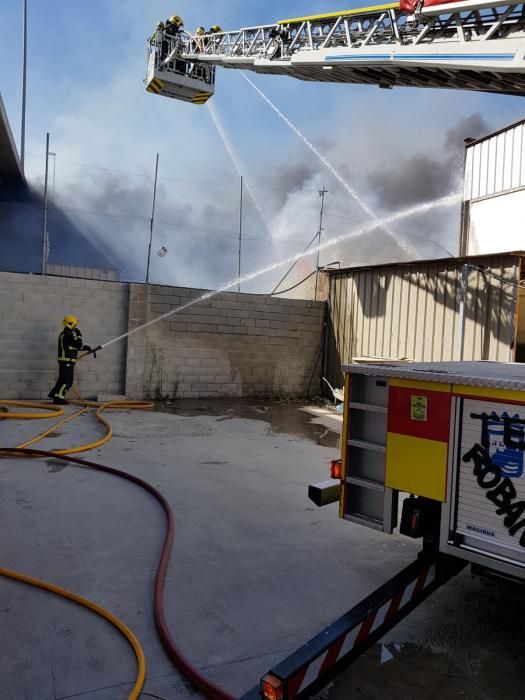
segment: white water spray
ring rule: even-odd
[[[365,213],[379,225],[379,219],[375,212],[361,199],[357,193],[345,180],[330,162],[279,109],[252,81],[242,70],[241,74],[244,78],[285,123],[304,143],[319,159],[322,163],[340,183],[350,195],[359,205]],[[383,226],[385,230],[404,251],[409,255],[414,256],[414,250],[396,234]]]
[[[208,101],[206,105],[216,128],[233,163],[240,177],[244,176],[242,165],[223,125],[215,106],[213,102]],[[250,185],[244,177],[243,181],[247,191],[253,202],[270,237],[272,233],[270,224],[263,210]]]
[[[101,345],[100,349],[105,348],[131,335],[163,320],[196,304],[211,298],[238,285],[252,280],[276,269],[281,266],[293,263],[301,259],[350,239],[370,232],[379,226],[383,227],[416,215],[422,214],[439,207],[447,207],[455,204],[461,199],[461,195],[455,194],[436,200],[408,208],[377,221],[370,222],[362,225],[357,229],[328,240],[323,243],[308,250],[297,253],[290,257],[231,281],[218,289],[207,292],[195,299],[139,326]]]

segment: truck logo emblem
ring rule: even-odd
[[[415,395],[411,395],[411,419],[417,421],[427,421],[427,397]]]
[[[471,414],[471,418],[482,421],[481,444],[477,443],[462,456],[463,462],[474,462],[473,472],[476,477],[478,486],[485,491],[486,498],[496,506],[496,514],[503,517],[503,524],[510,536],[515,536],[521,531],[519,545],[525,548],[525,500],[517,500],[517,492],[512,480],[522,476],[525,447],[524,432],[525,421],[516,415],[512,417],[505,412],[500,416],[493,412],[492,414]]]
[[[492,463],[500,468],[503,475],[512,478],[519,478],[523,475],[524,469],[525,443],[525,421],[516,414],[510,417],[506,411],[499,415],[494,411],[490,414],[471,414],[471,418],[482,421],[481,443],[491,457]]]

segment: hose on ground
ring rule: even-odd
[[[133,688],[127,700],[137,700],[140,696],[145,681],[146,667],[146,662],[143,650],[138,640],[131,630],[116,616],[101,606],[78,594],[56,585],[24,574],[0,567],[0,575],[40,588],[70,600],[85,607],[103,617],[113,625],[125,636],[132,648],[135,654],[137,662],[137,677]]]
[[[69,416],[34,438],[18,446],[18,448],[26,448],[41,440],[60,427],[85,412],[90,408],[96,408],[95,417],[106,429],[106,434],[98,440],[77,447],[53,450],[52,455],[65,455],[83,452],[98,448],[110,440],[113,434],[111,425],[102,415],[103,411],[120,409],[143,410],[151,409],[155,405],[150,402],[117,400],[100,403],[81,399],[68,402],[69,404],[84,407],[79,411]],[[48,412],[30,413],[20,411],[0,413],[0,420],[9,419],[47,419],[64,415],[64,410],[51,405],[39,404],[23,401],[12,401],[0,400],[0,406],[23,408],[40,408]]]
[[[38,408],[46,412],[41,412],[37,413],[5,412],[0,413],[0,419],[25,419],[29,420],[36,419],[46,419],[58,417],[64,414],[64,409],[51,404],[47,405],[46,404],[23,401],[11,400],[0,400],[0,406],[13,407]]]
[[[25,448],[0,448],[0,456],[10,456],[41,457],[58,459],[87,468],[102,471],[123,478],[140,486],[156,498],[164,510],[166,517],[166,534],[155,580],[154,593],[154,619],[160,639],[169,657],[180,671],[194,686],[212,700],[236,700],[233,696],[204,677],[191,663],[184,655],[175,642],[173,638],[166,620],[164,600],[166,575],[171,553],[175,528],[173,511],[165,498],[154,486],[135,475],[115,468],[59,453]]]

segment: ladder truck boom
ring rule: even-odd
[[[272,24],[196,35],[185,33],[175,39],[160,35],[150,44],[147,89],[156,93],[201,104],[214,93],[215,66],[288,76],[307,81],[371,84],[384,88],[400,86],[459,89],[514,95],[525,95],[525,4],[499,0],[403,0],[397,3],[282,20]]]

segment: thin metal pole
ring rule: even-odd
[[[238,277],[239,281],[237,287],[238,294],[240,291],[241,265],[242,238],[242,228],[243,206],[243,177],[241,174],[240,179],[240,193],[239,216],[239,234],[238,257]]]
[[[54,152],[50,152],[49,156],[53,156],[54,160],[53,161],[53,173],[52,186],[52,190],[53,194],[55,193],[55,189],[56,169],[56,153]]]
[[[49,158],[49,132],[46,135],[46,149],[45,170],[43,214],[42,252],[42,267],[41,271],[42,275],[45,275],[45,269],[47,254],[47,220],[48,198],[48,180]]]
[[[27,0],[23,0],[23,45],[22,88],[22,102],[21,125],[21,134],[20,157],[22,172],[25,173],[25,132],[26,110],[26,88],[27,66]]]
[[[151,253],[152,240],[154,224],[154,219],[156,199],[157,181],[158,175],[159,155],[157,152],[156,159],[155,175],[154,184],[152,206],[152,213],[150,221],[150,233],[148,251],[147,261],[146,280],[147,285],[149,281],[150,261]]]
[[[469,264],[465,263],[462,267],[461,278],[460,303],[459,312],[459,317],[458,330],[456,340],[456,360],[463,361],[464,351],[466,316],[466,311],[468,284]]]
[[[318,243],[320,247],[321,241],[321,234],[323,230],[323,220],[324,202],[325,194],[329,191],[324,187],[318,192],[321,198],[320,219],[319,229],[318,236]],[[314,299],[317,300],[318,286],[319,270],[320,252],[319,248],[317,252],[316,267],[315,294]]]

